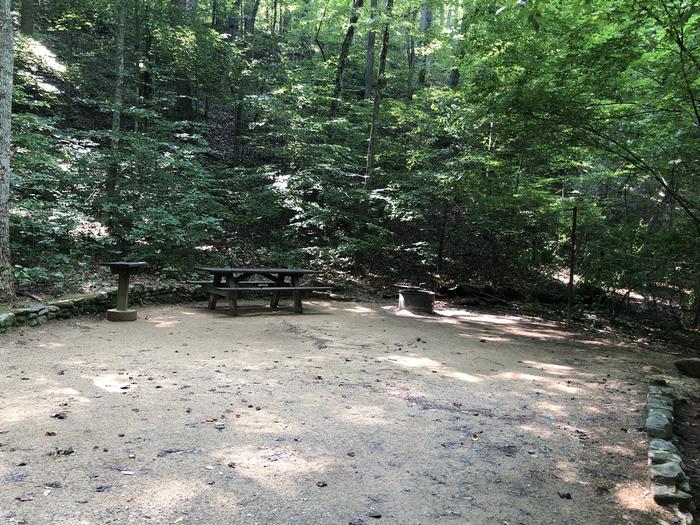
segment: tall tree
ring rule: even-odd
[[[421,43],[423,48],[421,66],[418,76],[418,80],[421,85],[425,85],[428,70],[429,62],[427,46],[431,29],[433,25],[434,14],[430,7],[425,5],[420,8],[420,16],[419,27],[421,34]]]
[[[14,288],[12,267],[10,261],[9,216],[9,203],[11,168],[10,164],[11,150],[11,122],[13,78],[14,44],[14,34],[12,22],[12,9],[11,0],[0,0],[0,301],[6,301],[14,298]]]
[[[359,19],[360,13],[364,0],[353,0],[349,23],[344,39],[342,43],[337,65],[333,95],[333,99],[331,103],[331,113],[335,113],[338,108],[339,101],[342,91],[343,76],[347,65],[347,61],[352,43],[356,25]]]
[[[116,79],[113,98],[112,123],[111,129],[112,133],[111,139],[112,153],[111,164],[106,183],[106,195],[108,202],[114,203],[116,195],[116,188],[119,176],[119,153],[122,111],[123,103],[123,94],[125,71],[125,47],[126,19],[128,7],[128,0],[120,0],[119,4],[115,67],[116,71]],[[109,218],[112,218],[110,213]]]
[[[374,27],[370,27],[367,39],[367,47],[365,71],[365,81],[364,98],[366,99],[371,96],[374,79],[375,47],[376,34]],[[377,0],[371,0],[370,5],[370,24],[373,24],[376,16]]]
[[[23,34],[28,35],[32,35],[34,31],[34,0],[22,0],[21,4],[20,17],[20,29]]]
[[[386,9],[386,13],[387,19],[384,26],[382,36],[382,45],[380,53],[379,69],[375,88],[371,121],[366,162],[365,181],[364,185],[365,189],[371,189],[372,185],[372,176],[374,171],[376,146],[378,135],[379,116],[383,89],[386,83],[385,71],[389,42],[390,19],[393,7],[393,0],[387,0]]]
[[[409,101],[413,98],[416,54],[415,39],[412,31],[408,31],[406,39],[407,67],[407,98]],[[411,28],[415,22],[416,12],[414,9],[410,14]]]
[[[258,12],[260,3],[260,0],[253,0],[251,5],[250,10],[245,19],[245,28],[246,32],[251,34],[254,33],[254,30]]]

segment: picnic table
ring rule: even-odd
[[[270,308],[274,309],[278,307],[280,295],[292,293],[295,313],[303,313],[302,294],[306,292],[332,290],[333,286],[309,286],[299,285],[300,278],[310,275],[322,273],[315,270],[296,268],[251,268],[201,267],[195,269],[212,274],[212,281],[190,281],[191,284],[197,284],[205,287],[209,296],[208,309],[215,309],[219,298],[224,297],[228,299],[230,314],[234,316],[238,315],[238,307],[237,300],[240,295],[248,293],[272,293]]]

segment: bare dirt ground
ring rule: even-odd
[[[668,370],[672,357],[581,334],[570,333],[543,321],[460,310],[445,310],[434,316],[401,315],[390,305],[312,302],[304,315],[258,311],[236,318],[190,305],[141,309],[138,322],[116,324],[88,317],[0,335],[0,523],[53,524],[487,524],[656,524],[662,516],[648,492],[643,409],[648,374]]]

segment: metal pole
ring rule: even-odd
[[[570,255],[570,259],[568,291],[567,311],[566,320],[566,326],[570,328],[573,304],[574,286],[575,258],[576,254],[576,237],[577,215],[577,207],[573,206],[572,218]]]

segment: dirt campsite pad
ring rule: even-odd
[[[90,318],[55,323],[0,336],[0,523],[53,524],[443,524],[656,524],[661,514],[649,496],[643,423],[646,377],[655,370],[667,370],[670,358],[584,335],[572,336],[552,323],[452,309],[433,317],[402,314],[390,305],[310,302],[307,314],[255,312],[236,318],[190,305],[141,309],[138,322],[118,324]]]

